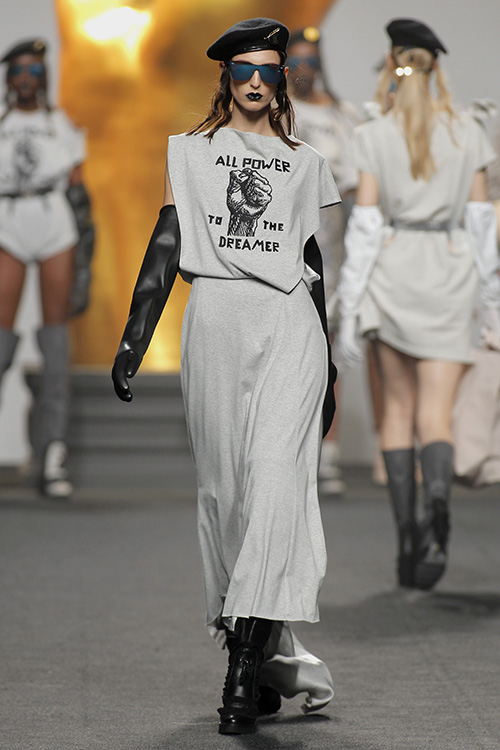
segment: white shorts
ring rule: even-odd
[[[79,239],[71,207],[63,193],[57,190],[40,196],[28,196],[17,198],[0,197],[0,248],[24,263],[39,262],[74,246]]]

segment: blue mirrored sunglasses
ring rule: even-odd
[[[283,65],[272,64],[256,65],[250,63],[234,61],[227,62],[231,77],[238,82],[244,82],[250,80],[256,71],[258,71],[262,81],[268,84],[278,84],[282,78],[285,70]]]
[[[297,68],[302,65],[306,65],[312,69],[315,70],[319,69],[320,65],[319,57],[313,55],[311,56],[288,56],[287,61],[288,66],[292,69]]]
[[[45,72],[45,65],[42,63],[32,63],[27,65],[15,64],[10,65],[8,69],[8,74],[10,77],[14,77],[26,72],[30,75],[34,77],[42,77]]]

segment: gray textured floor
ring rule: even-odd
[[[342,499],[323,498],[322,509],[329,550],[329,569],[321,597],[321,624],[296,628],[302,641],[330,665],[336,684],[336,698],[321,715],[305,717],[299,712],[300,698],[289,701],[275,718],[262,719],[257,736],[234,738],[217,735],[217,713],[226,660],[205,632],[191,480],[174,493],[110,491],[78,494],[70,504],[46,502],[15,486],[0,488],[1,562],[0,747],[4,750],[138,750],[246,748],[310,750],[497,750],[500,746],[500,580],[498,486],[475,493],[456,487],[453,508],[453,532],[450,570],[434,594],[400,593],[393,588],[393,533],[384,490],[371,487],[366,473],[350,475],[348,495]]]

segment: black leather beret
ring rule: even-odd
[[[441,51],[447,54],[447,50],[441,41],[432,30],[432,29],[422,22],[413,19],[403,18],[393,19],[385,28],[394,46],[400,46],[408,48],[412,48],[416,47],[426,49],[436,55]]]
[[[0,61],[0,63],[10,62],[13,59],[24,54],[41,55],[43,56],[47,50],[47,44],[43,39],[38,38],[34,39],[25,40],[16,44],[6,52]]]
[[[254,18],[241,21],[228,29],[207,49],[207,56],[211,59],[219,61],[226,61],[238,54],[245,52],[267,49],[273,50],[286,55],[286,48],[289,36],[288,28],[276,20],[267,18]]]

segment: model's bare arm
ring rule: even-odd
[[[356,196],[356,203],[360,206],[371,206],[378,205],[379,199],[379,193],[378,184],[375,176],[369,173],[360,171],[359,176],[359,181]]]
[[[168,161],[165,168],[164,187],[163,205],[174,205],[174,199],[168,169]]]
[[[475,173],[469,196],[469,201],[474,202],[483,202],[488,200],[488,188],[487,183],[486,170],[483,169]]]

